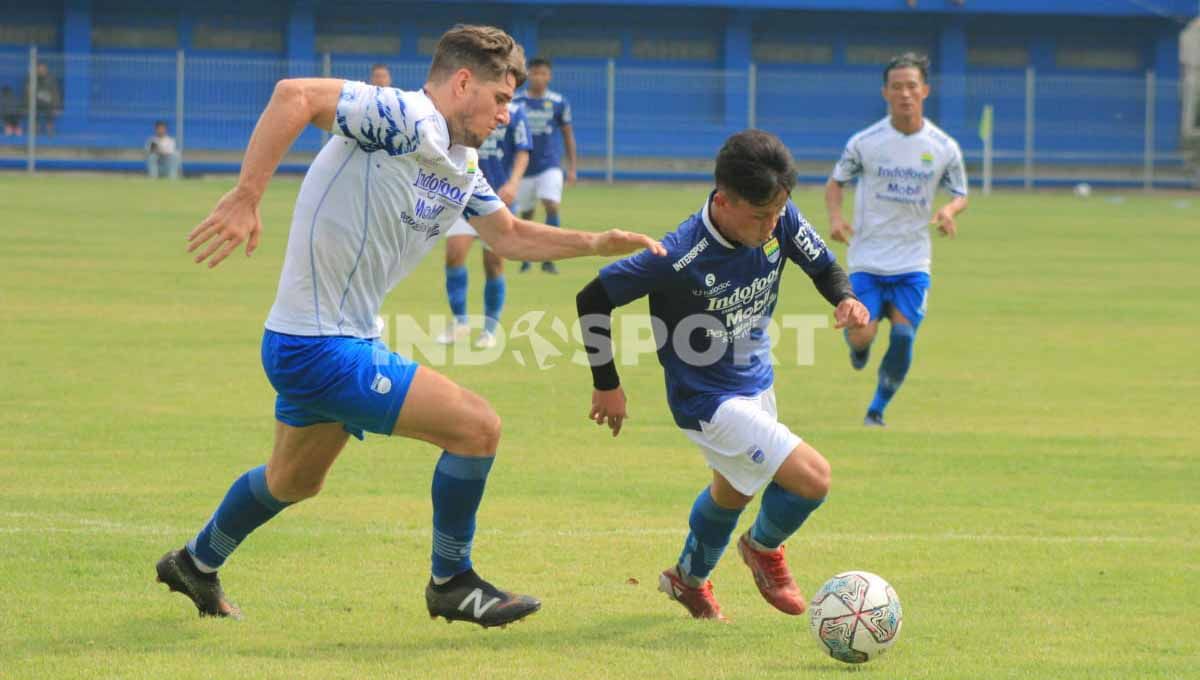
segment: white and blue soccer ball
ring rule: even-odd
[[[1092,193],[1092,186],[1085,182],[1083,183],[1079,183],[1074,186],[1074,192],[1077,196],[1085,198],[1090,197]]]
[[[810,629],[820,645],[831,657],[847,663],[863,663],[878,657],[893,645],[898,638],[902,625],[902,610],[899,598],[890,584],[875,574],[863,571],[849,571],[834,576],[821,587],[810,604]]]

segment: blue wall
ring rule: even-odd
[[[1141,4],[1114,0],[972,0],[962,7],[947,0],[920,0],[920,11],[909,10],[903,0],[774,0],[742,2],[660,0],[651,8],[623,0],[596,2],[420,3],[302,0],[251,3],[211,0],[200,6],[178,0],[57,0],[48,8],[45,3],[16,3],[0,22],[55,26],[55,36],[38,47],[62,85],[65,100],[57,136],[41,144],[125,147],[141,144],[155,118],[174,122],[176,49],[186,51],[185,144],[188,149],[241,149],[277,78],[321,73],[320,40],[330,33],[399,38],[399,48],[375,54],[333,54],[335,76],[362,77],[373,60],[390,63],[401,87],[418,87],[428,59],[420,45],[463,19],[506,27],[536,55],[540,42],[565,37],[617,41],[617,155],[709,157],[725,135],[747,125],[747,73],[756,45],[800,43],[828,50],[826,63],[758,63],[757,124],[780,134],[803,157],[828,159],[851,133],[883,115],[879,65],[856,57],[864,46],[923,49],[933,57],[935,93],[926,106],[928,115],[960,140],[969,154],[980,147],[975,130],[983,105],[996,107],[998,150],[1020,150],[1024,145],[1025,64],[1037,69],[1037,148],[1044,154],[1134,155],[1143,149],[1144,71],[1156,70],[1163,99],[1156,116],[1157,146],[1164,152],[1178,148],[1179,111],[1173,88],[1178,79],[1178,19],[1148,12]],[[604,58],[557,58],[555,87],[572,98],[581,152],[592,156],[604,151]],[[136,48],[93,45],[95,26],[165,26],[170,44]],[[1073,68],[1058,59],[1061,48],[1101,46],[1127,50],[1137,56],[1132,63],[1100,69]],[[694,59],[652,59],[638,53],[645,39],[708,42],[714,49]],[[24,81],[27,47],[0,44],[0,82],[20,91]],[[983,66],[970,62],[969,49],[979,47],[1023,47],[1029,58],[1022,64]],[[261,31],[252,45],[237,49],[216,47],[198,37],[210,26]],[[1156,0],[1155,6],[1181,16],[1196,10],[1191,0]],[[315,149],[320,134],[310,130],[297,146]]]

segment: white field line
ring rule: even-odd
[[[800,537],[805,544],[916,542],[939,543],[1012,543],[1081,545],[1096,544],[1130,544],[1171,545],[1200,549],[1200,540],[1190,540],[1180,537],[1093,535],[988,534],[953,532],[929,533],[887,533],[841,534],[805,532]],[[181,527],[163,525],[119,522],[102,519],[74,517],[70,515],[14,512],[0,512],[0,534],[43,533],[137,535],[176,537],[189,535],[200,528],[200,522],[193,526]],[[687,533],[684,528],[649,528],[617,527],[613,528],[560,528],[511,530],[481,528],[476,536],[514,538],[567,538],[590,539],[601,537],[681,537]],[[352,534],[427,539],[431,528],[400,527],[390,528],[376,524],[348,529],[344,526],[328,527],[297,527],[280,522],[272,524],[270,531],[290,535],[320,536]]]

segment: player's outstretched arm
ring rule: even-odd
[[[207,259],[209,268],[215,267],[242,243],[246,241],[246,255],[250,255],[258,245],[261,228],[259,204],[271,177],[291,145],[309,123],[327,130],[331,127],[344,80],[336,79],[314,79],[288,79],[279,81],[253,132],[247,147],[237,185],[222,197],[211,213],[188,235],[189,253],[208,245],[194,259],[198,263]]]
[[[843,217],[843,208],[844,188],[843,183],[831,178],[826,183],[824,196],[827,213],[831,229],[831,238],[836,241],[847,243],[853,234],[853,230],[850,224]]]
[[[588,356],[594,387],[589,414],[589,419],[600,425],[608,424],[614,437],[618,435],[627,416],[626,401],[615,365],[611,335],[611,314],[614,306],[599,278],[595,278],[577,294],[576,300],[583,340]]]
[[[953,238],[957,234],[956,216],[967,209],[968,204],[968,200],[966,196],[957,196],[935,213],[933,219],[933,223],[943,235]]]
[[[646,235],[616,229],[595,233],[556,228],[516,217],[505,207],[488,214],[470,218],[469,222],[495,253],[506,259],[532,261],[549,261],[589,255],[615,256],[635,252],[644,248],[660,256],[666,256],[666,251],[660,242]]]
[[[823,271],[811,277],[816,288],[829,303],[835,306],[835,328],[856,328],[866,325],[870,320],[869,312],[854,294],[845,270],[836,262],[831,262]]]

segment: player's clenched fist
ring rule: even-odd
[[[618,387],[611,390],[594,390],[589,418],[600,425],[608,424],[614,437],[619,434],[623,421],[627,417],[625,396],[622,388]]]
[[[246,255],[250,255],[258,247],[261,225],[258,202],[253,196],[236,187],[223,196],[208,217],[188,234],[188,252],[193,252],[207,243],[208,247],[194,258],[197,264],[209,258],[208,267],[215,267],[242,243],[246,241]]]

